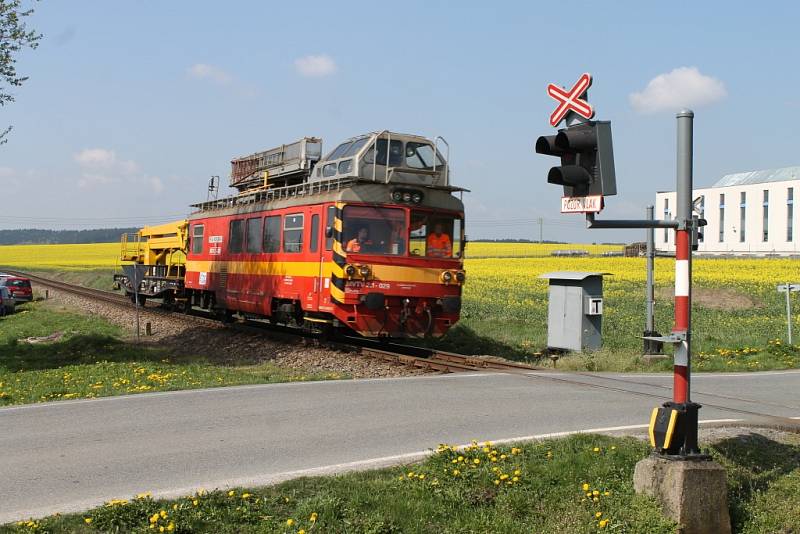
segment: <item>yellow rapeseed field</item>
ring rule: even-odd
[[[0,246],[0,266],[7,267],[38,269],[56,269],[71,270],[113,268],[119,264],[120,243],[96,243],[94,244],[65,244],[43,245],[12,245]]]

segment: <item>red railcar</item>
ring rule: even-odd
[[[235,313],[295,324],[315,323],[347,328],[369,337],[442,336],[459,318],[463,282],[464,210],[459,194],[464,190],[450,185],[447,163],[432,141],[418,136],[381,132],[350,139],[313,165],[305,175],[287,177],[273,170],[254,169],[252,178],[235,175],[236,183],[260,184],[256,189],[246,188],[238,196],[196,204],[197,211],[190,216],[183,287],[168,297],[229,315]]]

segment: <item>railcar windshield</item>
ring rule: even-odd
[[[378,255],[405,255],[408,231],[405,211],[398,208],[380,208],[365,206],[345,206],[343,213],[343,223],[342,242],[345,252]]]
[[[414,210],[411,215],[410,234],[410,255],[415,256],[420,256],[440,258],[461,258],[463,251],[463,222],[461,218],[452,215]]]

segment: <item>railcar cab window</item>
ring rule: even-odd
[[[387,165],[387,144],[389,146],[388,155],[389,166],[403,166],[403,143],[398,140],[392,140],[389,145],[387,139],[378,139],[374,146],[370,148],[364,157],[365,163],[372,163],[377,162],[378,165]],[[377,158],[374,157],[377,148]]]
[[[283,250],[287,253],[298,253],[302,251],[303,237],[303,228],[304,218],[303,214],[291,214],[284,217],[284,227],[283,238],[284,246]]]
[[[405,152],[406,160],[406,166],[410,168],[432,170],[435,159],[437,169],[445,164],[439,155],[429,143],[407,142]]]
[[[191,249],[193,254],[201,254],[203,250],[204,236],[204,224],[195,224],[192,230],[191,245]]]
[[[264,218],[263,245],[263,252],[268,253],[276,253],[280,251],[281,218],[278,214],[274,216],[268,216]]]
[[[403,209],[393,208],[379,208],[364,206],[346,206],[343,211],[343,223],[342,242],[347,253],[356,253],[376,255],[405,255],[407,230],[405,213]]]
[[[229,232],[229,240],[228,251],[231,253],[241,253],[242,251],[244,239],[244,220],[240,219],[230,221]]]
[[[460,218],[451,216],[424,212],[414,211],[411,216],[410,237],[410,252],[412,256],[420,256],[444,258],[460,258],[462,254],[462,222]]]

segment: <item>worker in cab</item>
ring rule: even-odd
[[[358,231],[357,237],[354,238],[347,242],[346,248],[346,252],[352,252],[354,253],[363,252],[364,247],[368,247],[372,245],[371,241],[369,241],[369,236],[367,227],[361,227]]]
[[[448,234],[444,233],[442,223],[436,223],[432,234],[428,235],[426,245],[427,255],[433,257],[452,257],[452,245],[451,240]]]

